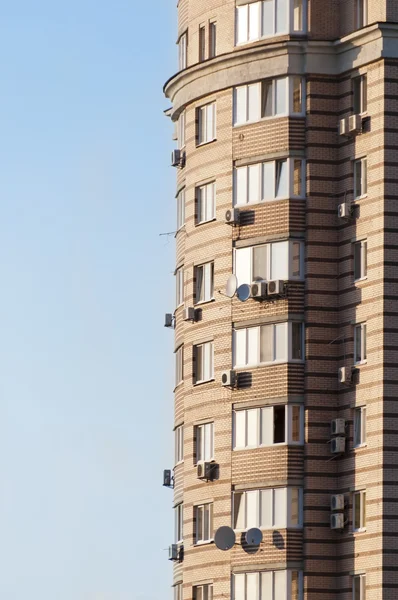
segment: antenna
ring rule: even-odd
[[[214,541],[217,548],[223,551],[230,550],[234,546],[236,539],[235,533],[233,529],[227,526],[221,526],[216,532],[214,537]]]
[[[238,285],[238,283],[236,275],[232,274],[228,279],[226,284],[225,295],[228,297],[233,298],[235,295]]]
[[[239,300],[243,302],[247,301],[251,296],[251,289],[250,285],[246,284],[241,284],[238,288],[236,293]]]
[[[246,543],[250,546],[259,546],[261,543],[263,539],[263,535],[261,530],[257,528],[250,528],[246,533],[245,537]]]

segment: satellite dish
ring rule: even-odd
[[[243,302],[247,301],[251,296],[251,289],[250,285],[246,284],[241,284],[238,288],[236,293],[239,300]]]
[[[231,298],[235,295],[237,288],[238,285],[237,278],[233,273],[228,279],[226,284],[226,288],[225,292],[226,296],[227,296]]]
[[[261,543],[263,539],[263,535],[261,530],[257,528],[251,528],[246,532],[245,537],[246,543],[250,546],[259,546]]]
[[[217,548],[224,551],[230,550],[234,546],[236,539],[235,533],[231,527],[225,526],[221,526],[216,532],[214,537],[214,541]]]

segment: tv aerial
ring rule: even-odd
[[[238,287],[236,294],[238,298],[241,302],[244,302],[248,300],[251,296],[251,289],[250,285],[246,284],[243,284]]]
[[[238,285],[238,283],[236,275],[232,274],[228,279],[226,284],[225,295],[230,298],[233,298],[236,293]]]
[[[261,530],[257,528],[251,528],[246,532],[245,536],[245,540],[248,546],[259,546],[261,543],[263,539],[263,535]]]
[[[221,526],[216,532],[214,537],[214,541],[217,548],[223,551],[227,551],[231,549],[234,545],[236,541],[236,537],[233,529],[227,526]]]

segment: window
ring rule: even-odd
[[[234,433],[233,446],[235,450],[253,448],[278,444],[303,444],[304,432],[304,408],[299,405],[278,405],[259,408],[240,410],[235,411],[233,415],[234,419]]]
[[[366,323],[362,323],[355,326],[354,329],[354,358],[355,364],[359,364],[365,362],[367,358],[366,341]]]
[[[185,32],[180,38],[178,43],[179,55],[179,70],[184,70],[187,66],[187,35]]]
[[[183,596],[182,583],[178,583],[178,584],[174,586],[174,600],[183,600]]]
[[[353,108],[354,114],[361,114],[367,111],[367,75],[363,75],[358,77],[353,78],[352,82],[353,96]]]
[[[237,573],[233,575],[233,592],[231,596],[232,600],[302,600],[303,594],[303,579],[302,572],[298,571],[265,571],[259,572]]]
[[[177,230],[179,230],[185,223],[185,189],[183,189],[178,193],[177,198]]]
[[[363,240],[358,242],[354,243],[354,280],[357,281],[363,279],[367,277],[367,241]]]
[[[287,158],[279,160],[253,164],[235,168],[234,173],[234,191],[233,195],[234,199],[234,205],[239,206],[249,204],[256,204],[261,202],[291,197],[305,197],[305,161],[302,159],[293,159]]]
[[[233,361],[235,367],[244,367],[277,362],[286,362],[292,360],[304,360],[303,335],[303,324],[299,323],[293,328],[291,323],[280,323],[233,330]]]
[[[263,118],[291,114],[302,114],[304,109],[303,86],[303,81],[301,77],[287,77],[270,80],[266,80],[234,88],[234,125],[240,125],[246,123],[258,121]]]
[[[195,366],[194,373],[195,371],[195,383],[199,383],[203,382],[208,381],[214,378],[214,369],[213,365],[214,359],[214,347],[213,342],[209,342],[195,346],[194,345]]]
[[[366,407],[361,407],[354,409],[354,447],[360,447],[366,443]]]
[[[206,58],[206,29],[205,25],[201,25],[199,28],[199,62],[203,62]]]
[[[367,194],[367,158],[361,158],[361,159],[354,161],[354,198],[356,199],[361,197]]]
[[[200,425],[196,426],[195,430],[196,438],[196,463],[205,462],[213,460],[214,456],[214,423],[207,423]]]
[[[367,0],[357,0],[357,7],[356,5],[357,13],[356,17],[357,23],[357,29],[364,27],[368,24],[368,8],[367,4],[368,4]]]
[[[296,527],[302,527],[302,488],[268,488],[268,489],[237,492],[233,493],[233,528],[237,530],[246,530],[253,527],[265,529]]]
[[[183,504],[181,503],[176,506],[174,510],[175,512],[175,543],[181,543],[183,540]]]
[[[181,346],[176,350],[175,354],[176,362],[176,372],[175,374],[176,378],[175,385],[178,386],[183,380],[183,346]]]
[[[213,598],[213,585],[211,584],[204,584],[206,585],[196,586],[193,589],[193,599],[196,600],[212,600]]]
[[[184,303],[184,271],[183,267],[176,269],[176,307],[178,307]]]
[[[184,458],[183,454],[184,436],[184,430],[183,425],[182,425],[175,428],[175,464],[182,462]]]
[[[305,11],[306,5],[305,0],[264,0],[239,6],[236,8],[236,44],[243,44],[255,41],[263,37],[271,36],[282,33],[295,32],[304,32],[306,27],[305,22]]]
[[[214,263],[205,263],[207,264],[196,266],[195,269],[195,279],[196,283],[195,288],[195,303],[207,302],[213,299],[214,289]]]
[[[353,576],[352,587],[352,600],[366,600],[366,575],[364,574]]]
[[[209,58],[213,58],[216,56],[217,52],[217,26],[215,21],[211,21],[209,25]]]
[[[195,539],[195,544],[212,541],[213,537],[213,503],[209,503],[201,505],[195,507],[196,534]]]
[[[179,149],[183,149],[185,146],[185,111],[180,114],[177,124],[177,135],[178,145]]]
[[[250,285],[253,281],[260,280],[278,280],[303,279],[304,246],[303,242],[289,241],[282,241],[268,244],[235,249],[235,266],[234,271],[238,281],[238,285],[245,283]]]
[[[215,218],[215,207],[216,185],[214,181],[205,185],[201,186],[196,189],[197,207],[197,224],[210,221]]]
[[[197,141],[198,145],[210,142],[216,139],[216,107],[215,103],[211,103],[201,107],[197,111],[198,115],[198,130]]]
[[[353,494],[353,531],[360,531],[366,528],[366,491],[360,491]]]

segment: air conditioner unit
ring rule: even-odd
[[[173,327],[173,323],[174,319],[172,314],[168,313],[166,314],[165,315],[165,321],[164,326],[168,328],[172,328]]]
[[[204,463],[199,463],[197,466],[197,478],[203,480],[210,481],[213,479],[213,475],[215,467],[215,463],[209,462],[202,462]]]
[[[173,545],[169,546],[169,560],[173,561],[177,561],[178,559],[178,548],[177,544],[171,544]]]
[[[338,369],[338,379],[339,383],[346,384],[350,384],[352,380],[352,367],[347,366],[343,366]]]
[[[345,427],[346,423],[345,419],[341,418],[338,418],[331,421],[331,435],[345,435]]]
[[[341,513],[335,513],[337,514],[332,514],[330,517],[330,528],[334,530],[343,529],[344,527],[344,515]]]
[[[331,440],[331,453],[334,454],[340,454],[345,452],[345,448],[346,440],[344,437],[336,437]]]
[[[266,298],[268,290],[268,286],[266,281],[256,281],[251,284],[251,294],[252,298],[259,300]]]
[[[172,471],[170,470],[164,470],[163,475],[163,486],[166,487],[172,487]]]
[[[338,205],[338,217],[342,219],[349,219],[351,215],[351,207],[349,203],[345,202]]]
[[[342,494],[331,495],[331,511],[345,510],[344,509],[344,495]]]
[[[230,225],[234,225],[239,224],[240,218],[239,209],[233,208],[235,209],[228,209],[225,214],[225,223]]]
[[[346,118],[341,118],[339,124],[339,135],[342,136],[346,136],[349,134],[348,127],[348,119]]]
[[[171,158],[171,164],[173,167],[177,167],[180,166],[181,160],[181,152],[179,149],[175,149],[172,151]]]
[[[232,370],[227,370],[229,371],[224,371],[221,376],[221,381],[223,386],[228,387],[235,387],[237,382],[237,376],[236,371]]]
[[[196,315],[195,308],[193,307],[185,307],[183,311],[183,320],[186,321],[195,321],[196,319]]]
[[[350,116],[348,120],[348,124],[349,132],[353,134],[354,133],[361,133],[362,131],[362,119],[361,115],[357,114],[355,114]]]
[[[268,282],[267,287],[268,296],[277,295],[282,295],[284,292],[284,281],[280,280],[273,280]]]

